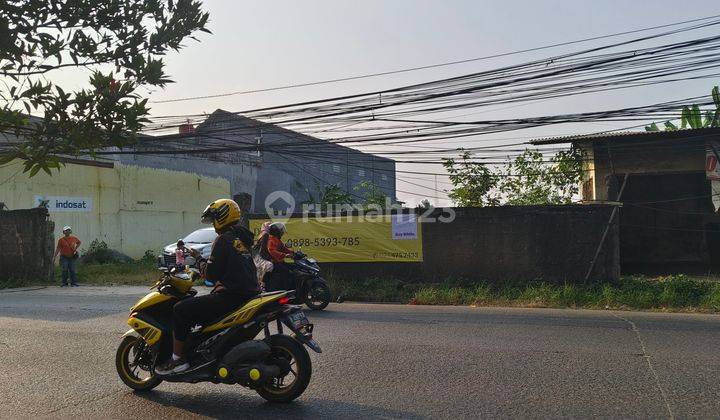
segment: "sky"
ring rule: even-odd
[[[414,0],[250,1],[204,0],[204,7],[210,14],[209,28],[213,34],[199,34],[199,42],[188,40],[182,51],[166,56],[167,72],[176,83],[148,92],[151,101],[265,88],[380,72],[489,55],[720,14],[720,4],[710,0],[684,1],[655,0],[651,1],[518,1],[454,0],[436,1]],[[510,57],[368,79],[278,91],[183,102],[151,104],[154,116],[210,113],[218,108],[234,111],[376,90],[465,74],[554,55],[608,42],[598,42],[517,55]],[[515,108],[484,111],[484,118],[558,114],[573,111],[587,111],[648,104],[667,100],[707,94],[718,81],[700,80],[547,101]],[[589,124],[543,128],[453,142],[453,146],[471,146],[483,142],[508,143],[527,138],[599,131],[619,127],[608,124]],[[446,194],[435,192],[435,177],[412,174],[412,182],[428,186],[424,188],[406,183],[404,175],[398,174],[397,188],[406,192],[397,194],[401,200],[413,205],[426,197],[436,205],[448,205]],[[433,172],[441,170],[438,166],[398,164],[397,169]],[[68,83],[79,84],[84,81],[75,75],[65,75]],[[440,176],[437,189],[448,188],[447,179]]]

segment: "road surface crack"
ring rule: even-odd
[[[674,415],[667,394],[662,385],[659,377],[651,361],[651,356],[648,352],[644,341],[641,336],[639,329],[634,322],[619,315],[611,311],[612,315],[630,325],[631,329],[635,334],[641,348],[641,355],[645,360],[652,375],[659,391],[668,414],[669,419],[674,420]]]

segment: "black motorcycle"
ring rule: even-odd
[[[325,280],[321,276],[320,269],[315,259],[306,257],[308,256],[298,250],[293,257],[294,261],[288,264],[289,269],[295,289],[295,297],[293,301],[294,304],[306,304],[311,310],[322,310],[328,306],[331,298],[331,292]],[[267,291],[278,290],[277,288],[269,287]],[[267,277],[272,277],[274,273],[270,272]],[[273,282],[267,282],[272,284]]]

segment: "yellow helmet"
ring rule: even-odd
[[[237,203],[230,199],[218,199],[207,206],[202,215],[201,219],[202,223],[212,223],[216,231],[219,232],[237,223],[241,218],[241,212]]]

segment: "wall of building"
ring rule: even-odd
[[[216,110],[192,132],[159,136],[144,136],[135,148],[145,152],[159,149],[178,150],[178,154],[115,155],[110,158],[127,164],[184,171],[229,179],[232,195],[246,193],[253,197],[251,207],[254,212],[265,211],[265,200],[274,191],[283,191],[291,194],[298,207],[303,203],[312,201],[319,196],[318,184],[321,188],[329,184],[336,184],[358,199],[363,197],[363,191],[356,191],[354,187],[365,181],[375,184],[392,200],[396,199],[395,182],[395,162],[391,160],[325,141],[223,110]],[[213,152],[187,154],[188,150],[204,150],[217,149]],[[258,145],[263,149],[261,155],[254,149]]]
[[[622,198],[623,205],[620,211],[621,250],[621,266],[624,272],[633,273],[662,274],[677,271],[706,273],[709,266],[718,266],[718,250],[708,246],[710,233],[717,232],[716,226],[709,226],[710,219],[720,220],[714,211],[710,197],[710,185],[703,171],[661,174],[634,174],[629,177]]]
[[[105,241],[110,247],[136,258],[140,257],[148,249],[156,251],[161,247],[200,227],[199,215],[208,203],[220,197],[230,197],[230,185],[226,179],[201,176],[190,173],[117,164],[112,168],[69,163],[59,171],[49,176],[41,172],[30,179],[19,170],[22,165],[14,162],[0,168],[0,180],[9,180],[0,186],[0,202],[4,202],[9,209],[21,209],[35,207],[35,196],[83,197],[90,200],[93,206],[87,211],[60,212],[50,209],[50,219],[55,222],[55,235],[59,237],[63,226],[70,225],[75,233],[83,242],[81,249],[88,246],[93,239]]]
[[[593,171],[591,175],[594,179],[595,200],[616,200],[608,191],[617,191],[617,186],[609,184],[612,174],[635,174],[695,172],[704,170],[705,160],[705,139],[671,139],[661,138],[659,139],[646,139],[634,141],[613,142],[613,138],[606,141],[594,141],[592,145],[593,161]]]
[[[318,199],[321,191],[325,186],[335,184],[345,191],[349,192],[356,202],[363,198],[363,191],[356,189],[358,185],[365,181],[373,184],[380,188],[391,200],[395,201],[395,162],[344,148],[348,153],[338,153],[334,148],[331,152],[320,150],[314,152],[316,159],[271,152],[263,152],[263,163],[259,173],[253,212],[264,212],[266,197],[275,191],[285,191],[290,193],[296,201],[296,211],[302,202],[312,202]]]
[[[663,274],[674,272],[704,272],[719,265],[720,241],[716,241],[720,218],[712,206],[710,185],[705,175],[705,142],[719,135],[702,130],[675,131],[625,136],[621,140],[612,137],[584,141],[577,143],[591,159],[586,165],[588,176],[593,179],[594,194],[583,194],[584,200],[620,201],[624,204],[620,210],[620,250],[622,271],[628,273]],[[623,196],[617,197],[627,173],[628,177]]]
[[[362,198],[362,191],[358,191],[354,188],[364,181],[371,182],[380,188],[391,200],[396,200],[395,164],[393,160],[362,152],[358,150],[333,143],[221,110],[217,110],[198,131],[199,135],[213,127],[220,127],[224,140],[232,140],[232,144],[251,144],[258,141],[263,148],[252,207],[254,212],[264,212],[266,198],[275,191],[285,191],[292,195],[298,206],[302,203],[312,201],[319,196],[319,189],[331,184],[336,184],[354,196],[356,200]]]
[[[392,277],[411,282],[441,282],[451,278],[495,283],[539,281],[576,283],[583,282],[612,210],[613,205],[566,205],[562,206],[513,206],[478,208],[455,208],[456,218],[452,223],[422,223],[423,263],[323,263],[322,268],[327,274],[351,280],[375,277],[382,278]],[[591,276],[591,281],[618,281],[620,273],[618,224],[615,218]]]
[[[247,193],[254,196],[257,182],[258,172],[258,164],[246,163],[226,163],[188,155],[168,156],[134,155],[115,155],[113,159],[124,164],[152,168],[188,172],[208,177],[227,179],[230,185],[231,194]]]
[[[50,280],[52,276],[54,245],[54,238],[53,234],[54,223],[49,219],[47,209],[29,209],[25,210],[0,211],[0,235],[2,242],[0,249],[0,279],[5,281],[12,280]]]

